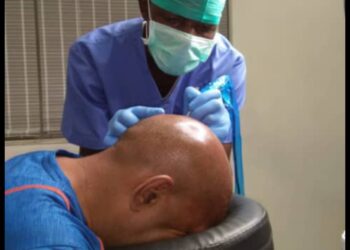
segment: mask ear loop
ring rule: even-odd
[[[148,17],[149,20],[144,20],[143,25],[143,30],[145,27],[146,31],[145,29],[146,33],[145,31],[146,38],[142,37],[142,40],[145,45],[148,45],[149,35],[149,25],[150,27],[149,23],[151,19],[150,2],[150,0],[147,0]]]
[[[148,14],[148,19],[149,19],[148,22],[146,21],[146,39],[150,38],[149,37],[149,27],[148,23],[149,22],[152,20],[151,15],[150,4],[150,0],[147,0],[148,6],[147,4]]]

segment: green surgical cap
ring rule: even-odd
[[[223,8],[224,10],[226,0],[152,0],[152,3],[163,9],[180,16],[197,21],[208,24],[219,25],[222,14]]]

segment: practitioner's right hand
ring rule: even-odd
[[[130,127],[134,125],[143,119],[149,117],[160,114],[164,114],[165,112],[163,108],[154,107],[138,106],[134,106],[132,107],[118,110],[109,122],[108,126],[108,130],[106,135],[104,139],[104,143],[108,146],[115,144],[124,132]]]

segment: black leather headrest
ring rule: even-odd
[[[132,246],[115,248],[107,248],[111,250],[195,250],[267,250],[274,250],[273,246],[272,233],[268,215],[264,208],[258,203],[248,198],[238,196],[234,196],[231,202],[228,216],[218,225],[200,233],[194,234],[184,237],[163,241]]]

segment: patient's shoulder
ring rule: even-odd
[[[99,248],[99,241],[92,231],[88,228],[84,222],[74,215],[67,209],[66,205],[59,196],[49,192],[37,189],[32,189],[14,193],[5,196],[5,239],[6,249],[20,249],[43,248],[50,248],[60,246],[82,249],[92,249]]]

